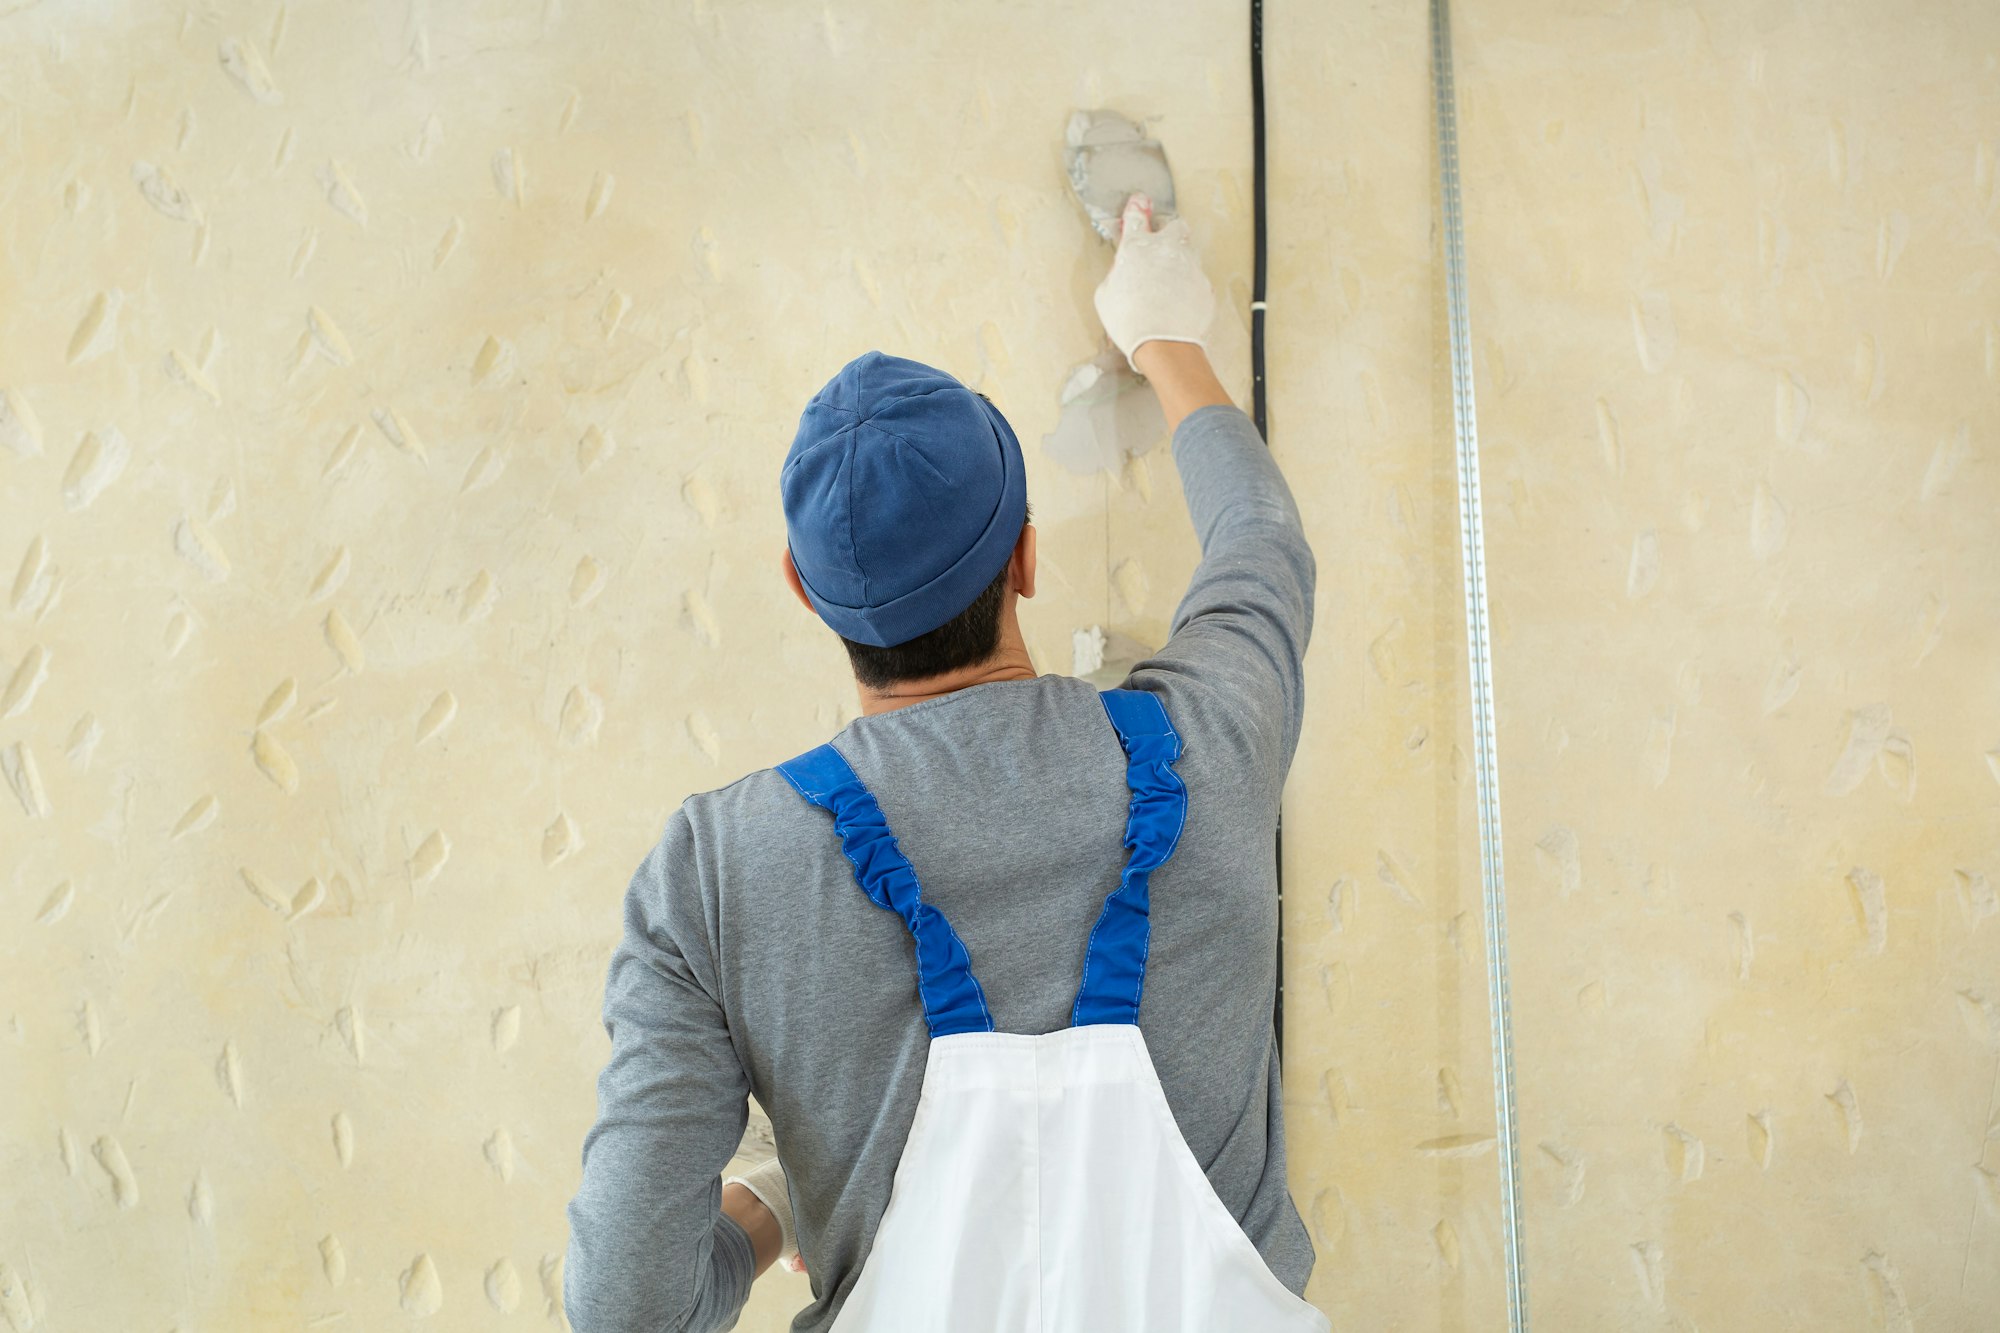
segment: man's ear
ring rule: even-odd
[[[1024,525],[1010,561],[1012,572],[1011,584],[1018,597],[1031,598],[1035,595],[1037,565],[1036,560],[1036,531],[1032,523]]]
[[[793,593],[803,606],[817,617],[817,612],[806,592],[797,571],[788,546],[783,550],[781,563],[785,579]]]

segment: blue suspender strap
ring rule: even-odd
[[[899,913],[915,941],[919,991],[932,1038],[963,1032],[991,1032],[994,1026],[981,989],[971,971],[968,952],[942,913],[922,900],[919,882],[875,799],[842,756],[829,743],[776,767],[807,800],[832,812],[836,831],[859,884],[876,905]]]
[[[1186,818],[1187,794],[1183,782],[1171,766],[1181,753],[1181,742],[1157,696],[1142,690],[1110,689],[1099,694],[1127,756],[1127,780],[1131,795],[1124,846],[1131,852],[1118,889],[1108,896],[1087,948],[1083,979],[1073,1010],[1073,1025],[1137,1023],[1150,939],[1149,876],[1173,854]]]

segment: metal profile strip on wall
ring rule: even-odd
[[[1454,428],[1456,444],[1470,690],[1473,716],[1482,889],[1499,1158],[1506,1289],[1510,1330],[1521,1333],[1527,1326],[1510,1002],[1492,664],[1489,640],[1473,369],[1471,360],[1461,189],[1448,0],[1431,0],[1430,17],[1438,180],[1443,223]]]

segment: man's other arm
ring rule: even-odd
[[[577,1333],[705,1333],[734,1326],[754,1277],[776,1253],[776,1231],[769,1212],[739,1185],[727,1211],[720,1173],[737,1150],[747,1119],[748,1082],[730,1039],[702,919],[691,824],[679,809],[628,884],[623,906],[623,933],[609,964],[601,1014],[613,1049],[598,1079],[598,1114],[582,1144],[582,1184],[567,1209],[570,1231],[563,1281],[565,1313]],[[762,1217],[738,1223],[743,1199]]]

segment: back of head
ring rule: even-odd
[[[1028,515],[1023,457],[1012,428],[993,404],[944,371],[874,350],[850,361],[807,403],[779,479],[790,553],[805,593],[819,616],[844,640],[858,677],[868,686],[935,676],[982,660],[995,652],[1009,561]]]

